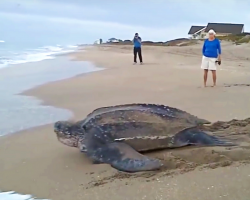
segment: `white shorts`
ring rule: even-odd
[[[217,65],[216,60],[218,59],[214,58],[211,58],[203,56],[202,58],[201,69],[214,70],[218,69],[217,68]]]

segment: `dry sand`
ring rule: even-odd
[[[75,113],[75,120],[82,119],[95,108],[118,104],[142,102],[164,104],[182,109],[193,114],[211,121],[225,121],[236,119],[227,123],[218,123],[207,129],[215,134],[223,134],[239,141],[241,146],[234,148],[213,147],[207,148],[187,148],[155,152],[148,155],[162,159],[166,166],[159,172],[148,172],[130,175],[118,172],[106,164],[94,165],[82,154],[77,149],[66,147],[58,142],[53,131],[52,125],[47,125],[24,131],[20,133],[5,137],[0,139],[0,156],[1,160],[0,171],[0,189],[5,190],[14,190],[21,193],[30,193],[43,198],[49,198],[54,200],[89,199],[133,200],[140,199],[151,200],[155,199],[184,200],[228,199],[248,200],[250,195],[250,118],[250,106],[249,102],[250,96],[250,45],[244,45],[236,46],[229,43],[223,43],[223,63],[218,70],[218,83],[216,88],[208,87],[202,88],[202,70],[200,70],[201,53],[201,44],[184,47],[143,47],[144,65],[132,65],[132,59],[131,46],[109,46],[89,47],[87,51],[70,54],[73,59],[93,61],[97,66],[105,67],[107,70],[82,75],[66,80],[50,83],[25,92],[24,95],[32,95],[44,100],[46,104],[69,109]],[[209,84],[211,84],[211,76],[209,76]]]

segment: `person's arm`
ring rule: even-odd
[[[203,44],[202,53],[204,55],[206,47],[206,39]]]
[[[133,45],[134,43],[134,39],[136,38],[133,38],[132,41]]]
[[[217,45],[218,53],[218,61],[221,61],[221,47],[220,42],[221,41],[217,40],[218,41]]]
[[[138,40],[141,44],[141,37],[138,37]]]

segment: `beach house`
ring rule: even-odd
[[[208,35],[207,34],[210,29],[213,29],[216,33],[217,36],[226,36],[232,34],[239,34],[244,33],[244,24],[223,23],[222,23],[209,23],[205,26],[191,26],[190,31],[189,29],[188,35],[190,35],[190,38],[195,39],[202,39],[207,38]]]
[[[120,41],[120,40],[115,38],[111,38],[109,39],[108,39],[107,43],[116,43]]]
[[[204,36],[204,31],[206,28],[206,26],[191,26],[190,31],[189,29],[188,35],[190,35],[190,38],[193,39],[202,39]]]
[[[95,41],[94,44],[101,44],[100,39],[99,39]]]

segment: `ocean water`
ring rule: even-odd
[[[89,33],[88,30],[92,27],[86,27],[85,24],[74,23],[75,19],[69,22],[63,18],[59,22],[54,20],[58,18],[51,18],[46,14],[42,16],[37,13],[43,9],[48,12],[48,6],[46,3],[45,7],[35,6],[34,15],[28,13],[31,4],[24,5],[21,3],[19,7],[14,1],[10,1],[9,7],[0,6],[2,8],[1,17],[0,46],[0,137],[25,129],[54,122],[58,120],[65,120],[69,118],[73,115],[70,111],[62,108],[57,108],[46,105],[42,105],[43,102],[37,98],[19,95],[23,91],[53,81],[61,80],[75,76],[79,74],[101,70],[103,69],[95,67],[92,63],[84,62],[70,61],[67,57],[58,55],[75,51],[78,49],[78,44],[86,43],[87,34],[91,37],[90,41],[97,40],[99,34],[95,31]],[[36,199],[31,193],[27,194],[20,194],[13,192],[13,188],[8,188],[11,192],[2,192],[0,187],[0,200],[31,200]],[[16,9],[25,13],[16,16],[13,12],[8,13],[10,8]],[[51,6],[52,9],[58,9],[58,6]],[[82,16],[82,10],[78,13]],[[96,36],[92,36],[94,32]]]
[[[60,45],[51,39],[45,38],[42,35],[37,38],[33,35],[27,35],[30,37],[23,37],[22,40],[17,33],[12,39],[8,38],[8,40],[1,40],[1,33],[0,36],[0,117],[0,121],[1,125],[0,130],[0,136],[1,136],[28,128],[49,123],[54,121],[57,119],[65,119],[72,115],[69,111],[49,106],[38,106],[42,103],[38,98],[16,95],[23,91],[42,84],[49,82],[71,77],[81,73],[86,73],[97,70],[97,68],[89,63],[85,62],[74,62],[64,57],[58,56],[59,55],[76,51],[79,47],[76,45],[70,45],[64,42],[63,39],[56,41],[60,41]]]
[[[23,63],[41,61],[47,59],[53,59],[56,55],[64,53],[68,53],[77,50],[78,45],[63,45],[57,44],[49,45],[45,45],[41,43],[33,42],[35,43],[30,43],[12,42],[8,41],[0,40],[0,68],[6,67],[12,64],[19,64]]]
[[[42,101],[34,97],[19,95],[19,93],[32,88],[49,82],[56,81],[72,77],[80,74],[103,70],[103,68],[99,68],[95,66],[90,62],[72,61],[66,56],[57,56],[52,58],[43,60],[38,62],[28,62],[20,64],[5,65],[0,68],[0,137],[12,133],[41,125],[52,123],[58,120],[67,120],[74,115],[68,110],[47,105],[41,105]],[[14,192],[0,192],[0,200],[30,200],[37,199],[30,195],[25,195]]]
[[[73,114],[67,110],[46,105],[41,105],[42,101],[34,97],[18,95],[21,92],[46,83],[72,77],[79,74],[102,70],[101,68],[97,68],[92,64],[88,62],[74,61],[69,60],[69,58],[65,56],[59,56],[50,60],[45,60],[38,62],[33,62],[22,64],[10,65],[1,69],[0,70],[0,121],[0,136],[19,131],[29,128],[54,122],[58,120],[64,120],[70,118]]]

